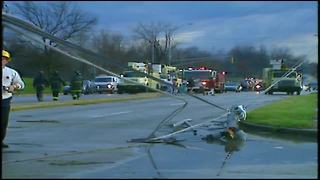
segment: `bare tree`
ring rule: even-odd
[[[45,31],[51,34],[64,40],[68,40],[68,39],[72,38],[82,32],[86,32],[90,31],[93,26],[97,23],[97,18],[92,17],[81,10],[75,5],[74,5],[69,2],[65,1],[53,2],[49,2],[52,4],[43,5],[45,4],[37,4],[31,1],[26,1],[19,3],[14,3],[18,10],[19,15],[20,14],[34,25],[39,27]]]
[[[134,37],[137,39],[140,39],[146,42],[150,43],[151,58],[153,63],[168,63],[168,58],[169,48],[173,46],[173,33],[179,28],[167,23],[168,24],[158,22],[158,23],[151,22],[150,24],[141,24],[143,23],[138,24],[136,28],[133,30],[135,35]]]
[[[111,33],[105,30],[101,30],[98,34],[93,35],[92,40],[92,46],[94,50],[98,53],[102,55],[106,58],[106,61],[102,62],[98,62],[100,65],[108,69],[112,69],[116,72],[121,72],[123,69],[120,67],[126,67],[125,65],[128,59],[125,56],[126,53],[124,47],[123,49],[124,42],[124,38],[121,34],[117,34]]]
[[[36,26],[48,33],[64,40],[71,40],[82,34],[90,31],[97,22],[97,18],[91,16],[80,9],[75,5],[70,2],[66,1],[50,2],[45,3],[45,4],[41,2],[37,3],[30,1],[25,1],[21,2],[17,2],[14,4],[17,8],[17,13]],[[63,64],[58,60],[62,58],[57,57],[54,53],[50,51],[47,46],[44,46],[44,55],[43,59],[49,59],[50,63]],[[42,40],[50,45],[58,46],[50,40],[43,37]],[[56,61],[50,61],[53,57]]]

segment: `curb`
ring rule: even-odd
[[[245,127],[246,128],[254,130],[262,130],[279,133],[283,133],[297,135],[307,136],[317,138],[318,130],[316,129],[305,129],[287,128],[281,128],[269,126],[263,125],[259,125],[246,122],[240,121],[240,125]]]

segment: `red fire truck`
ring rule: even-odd
[[[214,70],[203,67],[199,68],[191,68],[184,70],[182,70],[182,77],[184,82],[188,82],[189,84],[192,80],[194,84],[192,86],[188,86],[188,91],[192,91],[199,92],[202,90],[206,91],[210,91],[213,88],[215,92],[219,93],[221,92],[222,93],[224,88],[225,78],[226,73],[224,72],[218,72]]]

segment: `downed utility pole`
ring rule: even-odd
[[[184,99],[151,87],[129,80],[103,68],[98,66],[93,63],[82,58],[76,57],[70,54],[65,52],[67,50],[61,50],[51,45],[46,44],[33,36],[29,36],[20,31],[16,27],[21,28],[29,32],[33,33],[42,37],[50,39],[56,43],[61,45],[83,53],[89,54],[93,58],[101,59],[105,59],[105,57],[89,50],[76,45],[64,40],[58,38],[29,23],[25,21],[13,16],[6,13],[2,12],[3,23],[8,27],[17,33],[24,37],[25,36],[39,43],[41,43],[56,51],[57,52],[67,56],[72,59],[82,62],[95,67],[107,73],[115,76],[119,78],[132,83],[141,85],[145,87],[169,96],[184,102],[184,105],[177,110],[170,114],[169,117],[162,121],[160,123],[156,130],[165,122],[173,118],[177,113],[182,111],[186,106],[188,102]],[[172,85],[160,79],[145,73],[142,74],[147,77],[152,79],[158,82],[166,84],[172,87]],[[201,101],[224,110],[226,111],[228,110],[220,106],[214,104],[204,99],[198,97],[195,99],[201,100]],[[115,61],[113,65],[120,67],[123,67]],[[187,93],[185,94],[195,98],[197,96],[193,96]],[[154,132],[153,131],[149,137],[154,136]],[[140,72],[136,70],[131,68],[131,70],[140,73]]]

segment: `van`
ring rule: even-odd
[[[93,84],[95,91],[96,92],[100,93],[100,94],[105,92],[113,94],[114,93],[118,91],[118,84],[120,83],[120,79],[119,78],[115,76],[100,75],[96,77],[95,78]]]

